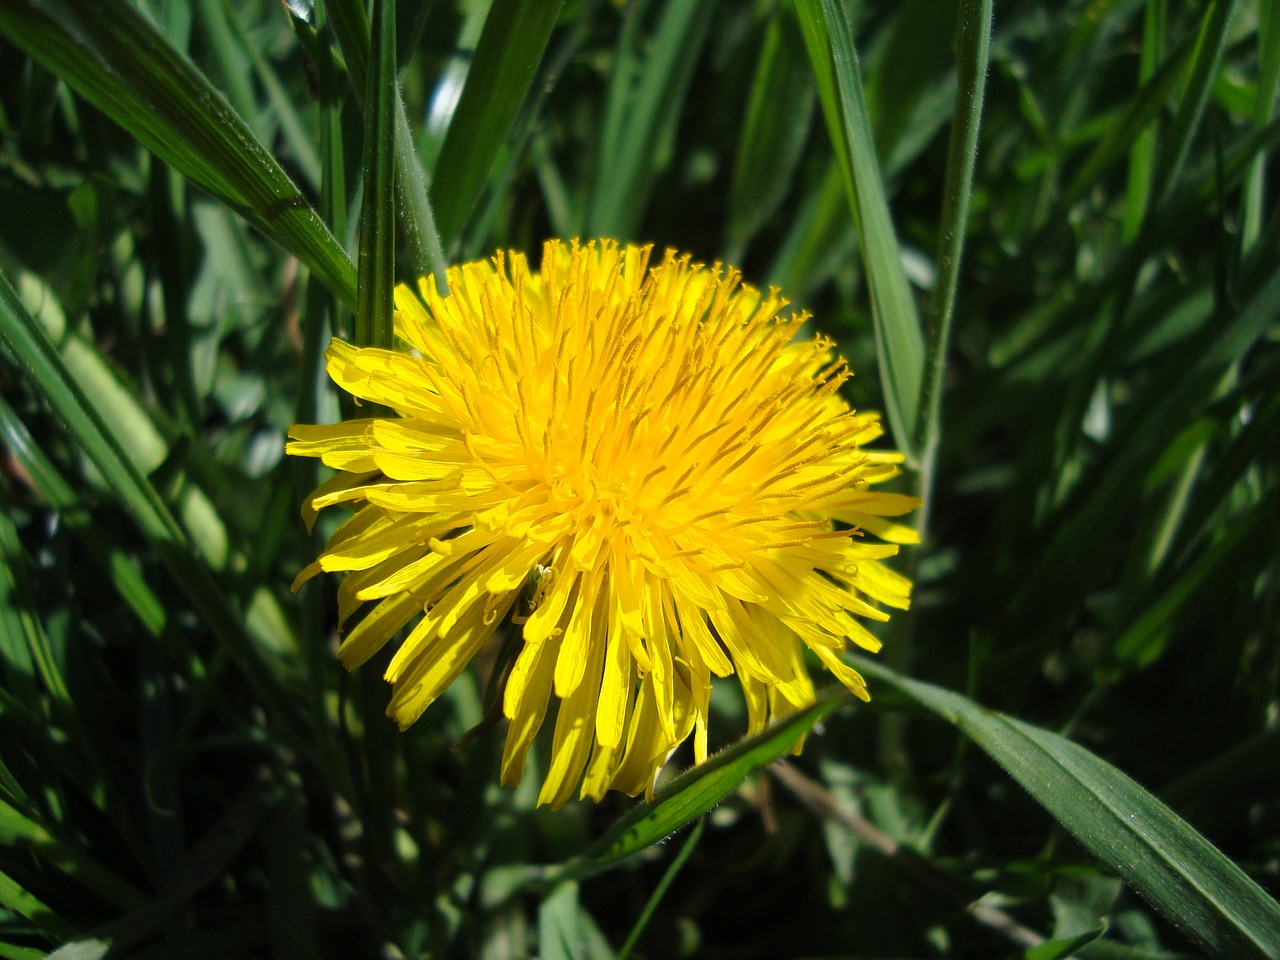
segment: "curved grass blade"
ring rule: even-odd
[[[142,908],[148,901],[146,895],[97,859],[76,845],[63,842],[42,825],[26,816],[5,802],[0,801],[0,846],[25,850],[65,875],[76,880],[113,904],[127,910]]]
[[[1273,117],[1277,96],[1280,92],[1280,4],[1273,2],[1265,5],[1259,19],[1258,39],[1260,72],[1255,98],[1253,120],[1255,129],[1262,129]],[[1266,211],[1264,197],[1266,161],[1264,157],[1258,157],[1251,166],[1242,201],[1242,249],[1249,250],[1260,236]]]
[[[45,936],[55,940],[65,940],[75,935],[77,931],[72,925],[63,919],[14,879],[0,871],[0,907],[30,921]]]
[[[446,133],[432,181],[437,226],[446,248],[454,247],[489,175],[514,119],[529,90],[541,62],[562,4],[561,0],[494,0],[488,16],[454,116]]]
[[[347,304],[355,303],[355,272],[345,253],[290,178],[205,76],[133,4],[120,0],[79,3],[72,0],[3,0],[0,4],[0,31],[162,158],[292,252]]]
[[[1023,955],[1023,960],[1065,960],[1070,957],[1082,954],[1083,949],[1095,941],[1106,932],[1106,924],[1101,924],[1095,929],[1073,936],[1050,941],[1027,949]]]
[[[0,343],[22,369],[105,481],[209,627],[243,668],[247,679],[275,714],[274,720],[292,729],[297,722],[275,672],[269,669],[242,621],[211,574],[192,551],[191,542],[153,486],[140,473],[67,368],[42,327],[27,312],[7,279],[0,275]],[[300,735],[293,742],[306,743]]]
[[[108,534],[81,505],[73,490],[53,466],[9,405],[0,398],[0,438],[49,504],[77,535],[149,635],[158,640],[163,634],[167,620],[166,608],[146,583],[126,553],[113,544]],[[187,655],[194,662],[194,653],[187,650]]]
[[[0,340],[75,437],[81,449],[99,470],[109,488],[115,491],[121,503],[148,537],[185,543],[185,537],[155,489],[144,480],[113,434],[101,421],[94,406],[84,394],[76,378],[70,375],[44,330],[27,312],[7,278],[0,276]]]
[[[855,656],[856,667],[955,725],[993,758],[1093,854],[1111,867],[1188,936],[1215,956],[1235,960],[1276,960],[1280,955],[1280,905],[1198,832],[1137,783],[1084,748],[1056,734],[983,707],[957,693],[899,675],[872,660]]]
[[[709,810],[740,785],[749,773],[781,757],[818,722],[850,699],[846,691],[837,687],[826,692],[811,706],[782,719],[755,736],[743,740],[674,779],[649,802],[641,804],[617,822],[584,856],[581,863],[588,871],[632,855],[672,834]]]
[[[818,87],[819,96],[851,207],[862,251],[870,294],[879,362],[887,411],[895,443],[914,465],[920,454],[914,440],[924,368],[924,340],[916,307],[902,265],[897,239],[890,215],[863,95],[853,37],[843,9],[832,0],[796,0],[796,9]]]

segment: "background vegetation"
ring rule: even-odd
[[[0,485],[0,957],[274,957],[821,957],[1280,957],[1280,482],[1280,222],[1276,169],[1280,7],[1274,0],[1001,0],[866,1],[373,1],[0,0]],[[341,415],[317,360],[330,331],[385,338],[389,283],[509,246],[532,250],[548,235],[637,239],[734,262],[813,312],[859,371],[849,399],[885,410],[927,503],[927,544],[904,559],[918,580],[917,602],[867,671],[873,703],[829,702],[670,787],[653,809],[619,796],[600,806],[534,810],[537,758],[520,791],[496,788],[499,730],[454,746],[484,716],[489,672],[482,663],[404,736],[382,716],[388,694],[375,665],[346,677],[333,659],[332,581],[290,595],[289,582],[316,549],[297,517],[314,468],[282,459],[285,426]],[[723,745],[743,729],[742,707],[725,687],[713,736]],[[824,712],[800,759],[763,766]],[[658,838],[721,803],[665,845]]]

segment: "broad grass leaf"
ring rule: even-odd
[[[166,161],[241,214],[308,265],[320,280],[350,305],[355,301],[355,273],[347,256],[300,191],[217,89],[134,5],[121,0],[101,0],[93,3],[24,1],[0,5],[0,31]]]
[[[843,9],[831,0],[796,0],[797,13],[817,82],[820,99],[858,233],[870,293],[877,349],[887,411],[895,445],[913,460],[920,454],[913,444],[924,372],[925,350],[920,320],[904,270],[880,171],[865,104],[852,35]]]
[[[740,785],[748,774],[782,756],[821,719],[850,700],[843,688],[835,688],[820,697],[816,703],[773,724],[759,734],[741,741],[674,779],[658,793],[651,802],[641,804],[615,824],[585,856],[583,860],[607,863],[625,858],[669,836],[709,810]]]
[[[986,709],[959,694],[900,675],[869,659],[856,657],[857,668],[954,724],[998,763],[1091,852],[1118,873],[1193,941],[1223,960],[1274,960],[1280,956],[1280,906],[1237,866],[1167,806],[1120,771],[1069,739],[1011,717]]]
[[[437,224],[447,248],[455,244],[489,176],[519,109],[531,87],[562,6],[561,0],[496,0],[491,7],[467,79],[444,140],[433,176],[433,196]]]

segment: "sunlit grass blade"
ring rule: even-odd
[[[58,916],[53,911],[19,883],[7,874],[0,872],[0,907],[12,912],[31,921],[44,935],[56,940],[66,940],[77,932],[73,926]]]
[[[1184,165],[1190,152],[1193,140],[1219,72],[1219,66],[1233,16],[1239,5],[1237,0],[1222,0],[1211,5],[1205,12],[1191,58],[1190,74],[1179,103],[1160,145],[1153,170],[1153,181],[1156,186],[1155,203],[1160,204],[1172,194],[1179,185]]]
[[[1081,746],[1051,732],[984,708],[959,694],[902,676],[869,659],[856,657],[857,668],[955,725],[996,761],[1089,850],[1126,880],[1192,939],[1223,960],[1273,960],[1280,955],[1280,906],[1240,869],[1180,817],[1134,781]]]
[[[294,721],[274,673],[266,668],[262,657],[219,585],[191,550],[191,543],[156,490],[141,474],[102,419],[97,406],[88,400],[76,379],[68,371],[42,327],[29,315],[6,279],[0,276],[0,341],[54,412],[135,523],[200,613],[206,624],[224,643],[245,669],[246,676],[268,703],[276,708],[279,722],[288,725]]]
[[[295,102],[289,95],[276,72],[247,32],[235,8],[229,4],[205,4],[197,7],[206,24],[217,25],[219,46],[226,49],[219,55],[225,62],[235,65],[235,56],[252,65],[252,72],[237,70],[246,86],[255,74],[263,88],[270,106],[269,111],[243,109],[236,100],[231,99],[238,112],[247,122],[250,117],[267,117],[277,123],[290,160],[310,188],[317,189],[320,183],[320,159],[300,108],[308,104]],[[230,79],[231,70],[223,73]],[[258,130],[260,139],[266,139]]]
[[[1170,385],[1162,391],[1142,394],[1108,436],[1109,455],[1093,465],[1077,488],[1056,507],[1044,532],[1037,557],[1026,568],[1008,609],[1025,624],[1038,619],[1046,602],[1057,603],[1059,591],[1069,584],[1079,584],[1093,567],[1091,551],[1081,545],[1101,542],[1119,510],[1129,509],[1144,491],[1131,483],[1132,476],[1145,476],[1163,451],[1151,448],[1151,436],[1171,436],[1201,413],[1213,398],[1213,392],[1225,371],[1247,354],[1272,322],[1280,303],[1280,276],[1272,276],[1221,326],[1206,322],[1156,369],[1159,381]]]
[[[138,473],[131,458],[126,454],[112,433],[101,422],[96,408],[83,393],[77,380],[69,375],[44,330],[27,312],[7,279],[0,276],[0,340],[57,413],[124,506],[147,536],[182,543],[185,539],[166,506],[154,489]]]
[[[536,75],[562,4],[561,0],[494,0],[456,109],[444,139],[432,179],[432,191],[437,225],[446,248],[453,247],[494,167],[494,163]]]
[[[426,178],[414,141],[397,84],[394,119],[395,191],[401,202],[399,224],[407,241],[407,253],[412,271],[421,275],[434,274],[440,286],[447,265],[436,223],[436,218],[428,197]],[[367,81],[370,59],[370,31],[363,4],[356,0],[330,0],[323,6],[348,68],[357,103],[364,104],[367,100]],[[325,79],[326,65],[322,63],[320,76]]]
[[[33,482],[36,488],[69,527],[76,532],[148,634],[154,638],[162,637],[167,620],[165,608],[158,597],[145,582],[130,557],[113,543],[108,535],[82,506],[74,490],[56,470],[8,404],[0,399],[0,434],[6,447]]]
[[[1101,955],[1083,952],[1083,948],[1097,940],[1105,931],[1105,924],[1093,930],[1069,937],[1047,942],[1027,949],[1023,955],[1023,960],[1065,960],[1071,956],[1093,957],[1097,960],[1102,960]]]
[[[15,0],[0,5],[0,30],[161,157],[290,250],[347,303],[355,303],[355,273],[344,252],[295,185],[222,96],[181,51],[176,50],[138,8],[122,0],[104,0],[89,4],[72,2]]]
[[[843,8],[830,0],[796,0],[796,7],[827,124],[857,228],[869,288],[883,391],[894,442],[914,463],[920,454],[914,443],[926,352],[919,317],[902,265],[896,232],[892,223],[864,101],[853,39]]]
[[[0,843],[7,848],[17,848],[28,852],[69,878],[77,881],[93,892],[123,909],[137,909],[147,904],[147,897],[132,884],[75,844],[62,841],[42,825],[21,813],[6,803],[0,802]]]
[[[593,864],[606,864],[629,856],[672,834],[703,814],[740,785],[748,774],[782,756],[821,719],[851,699],[843,688],[833,688],[821,696],[816,703],[777,722],[759,734],[741,741],[672,780],[649,802],[641,804],[615,824],[583,857],[582,865],[590,869]]]

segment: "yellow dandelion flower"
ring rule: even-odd
[[[406,728],[447,688],[508,617],[524,641],[506,680],[502,706],[509,723],[501,769],[502,783],[515,785],[554,695],[557,704],[549,767],[538,801],[559,806],[581,783],[581,796],[598,799],[609,789],[648,792],[671,751],[693,734],[695,761],[705,760],[711,678],[736,675],[746,698],[749,732],[814,700],[806,649],[855,694],[867,698],[864,680],[839,657],[848,642],[872,651],[881,646],[860,619],[887,620],[883,607],[907,608],[911,583],[880,562],[917,535],[891,519],[916,507],[915,498],[872,489],[897,473],[900,454],[863,449],[883,432],[877,414],[852,411],[837,392],[849,373],[826,339],[793,341],[806,315],[780,315],[787,301],[743,284],[736,270],[703,266],[670,251],[653,267],[648,247],[547,242],[538,273],[516,252],[449,269],[450,296],[440,296],[431,280],[396,290],[396,331],[407,350],[360,349],[335,338],[327,350],[328,373],[343,390],[399,414],[323,426],[294,425],[288,453],[319,458],[339,472],[309,497],[306,514],[337,504],[354,511],[296,583],[323,571],[345,571],[338,597],[343,622],[365,603],[375,604],[342,640],[338,656],[349,669],[362,663],[414,620],[385,673],[393,685],[388,714]]]

